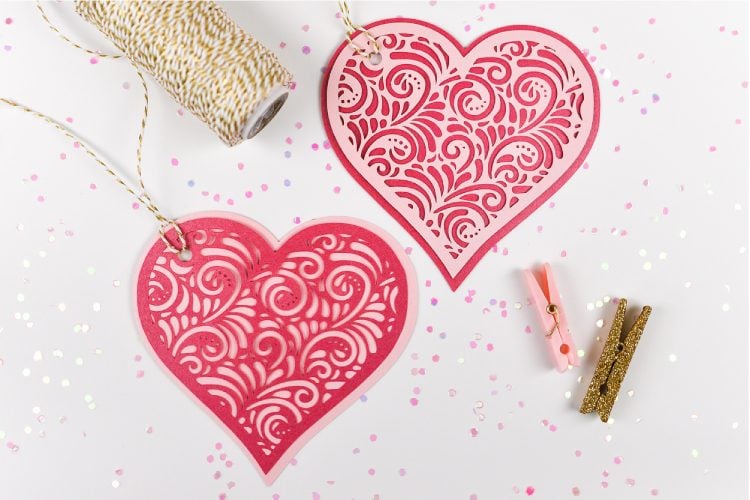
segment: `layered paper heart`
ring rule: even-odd
[[[372,196],[407,229],[432,258],[452,288],[456,289],[492,246],[539,207],[573,175],[592,146],[599,122],[599,94],[595,75],[580,50],[562,36],[545,29],[529,26],[510,26],[492,30],[465,47],[443,29],[419,20],[389,19],[365,26],[380,45],[380,57],[367,59],[357,55],[347,43],[343,43],[331,58],[322,87],[322,114],[329,138],[344,167]],[[353,41],[371,50],[373,46],[361,32]]]
[[[402,249],[382,232],[354,218],[325,219],[301,226],[280,243],[255,222],[227,214],[200,215],[179,221],[191,253],[189,260],[168,251],[159,239],[148,249],[136,281],[137,314],[148,344],[170,373],[238,438],[269,485],[305,442],[373,384],[398,357],[412,331],[416,313],[416,289],[414,272]]]

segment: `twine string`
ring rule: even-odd
[[[90,157],[123,188],[144,206],[155,218],[160,226],[159,232],[169,251],[179,253],[187,250],[187,243],[183,232],[175,221],[165,216],[158,207],[146,189],[142,169],[142,154],[144,134],[148,117],[149,103],[149,97],[148,88],[144,77],[140,69],[133,64],[143,89],[144,104],[140,127],[136,152],[136,170],[140,193],[135,189],[107,163],[98,156],[90,146],[75,133],[49,116],[12,99],[0,97],[0,102],[30,114],[50,125],[70,139],[76,141],[86,153]],[[104,54],[81,46],[67,37],[55,26],[51,23],[39,1],[37,1],[37,7],[48,26],[61,38],[79,50],[102,57],[118,58],[122,56]],[[165,235],[171,228],[175,228],[180,247],[173,245]]]
[[[346,29],[346,36],[350,46],[360,56],[368,59],[372,62],[379,61],[380,49],[380,44],[371,33],[360,25],[353,22],[351,16],[351,12],[349,4],[347,0],[339,0],[338,3],[342,21]],[[360,46],[354,42],[353,37],[358,33],[362,33],[369,41],[372,47],[372,50]]]

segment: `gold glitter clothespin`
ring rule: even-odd
[[[652,310],[650,306],[644,306],[641,313],[626,335],[622,335],[624,320],[627,307],[627,299],[620,299],[614,320],[598,363],[595,372],[581,406],[580,412],[585,414],[593,411],[597,411],[602,422],[607,422],[628,367]]]

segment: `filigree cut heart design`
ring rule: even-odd
[[[325,219],[299,227],[281,243],[255,222],[227,214],[201,215],[179,221],[193,255],[186,261],[168,251],[160,239],[149,248],[138,276],[136,287],[138,316],[148,344],[170,373],[240,440],[269,485],[304,443],[372,385],[398,357],[412,331],[416,313],[416,289],[414,272],[403,251],[388,235],[360,221],[345,218]]]
[[[353,53],[346,42],[333,55],[322,88],[322,112],[329,139],[346,169],[382,206],[404,226],[429,254],[453,289],[457,288],[492,246],[540,206],[572,176],[592,146],[599,122],[599,94],[596,78],[584,55],[570,42],[554,32],[533,26],[509,26],[490,31],[465,47],[440,28],[419,20],[389,19],[366,26],[381,46],[381,61],[377,65]],[[369,44],[360,33],[354,43]]]

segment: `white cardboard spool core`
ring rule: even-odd
[[[284,86],[278,86],[271,90],[264,100],[257,105],[254,110],[248,117],[241,131],[241,136],[245,139],[249,139],[253,137],[258,133],[274,118],[285,102],[289,93],[288,87]]]

